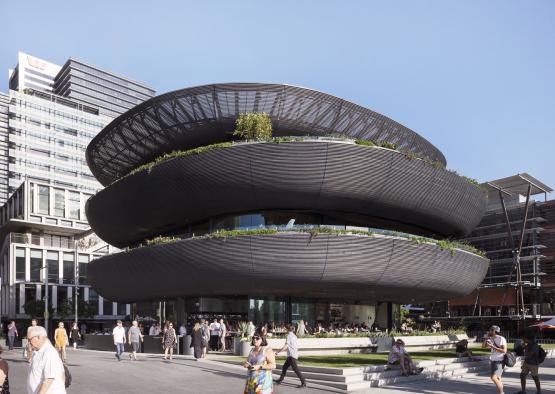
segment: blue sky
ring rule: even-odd
[[[131,1],[113,1],[75,2],[27,0],[4,2],[0,7],[4,37],[0,40],[0,67],[6,77],[0,79],[0,91],[7,90],[7,69],[16,65],[18,49],[61,65],[71,56],[151,85],[160,93],[184,87],[216,82],[281,82],[309,87],[342,97],[384,114],[418,132],[442,150],[451,169],[483,181],[527,171],[555,189],[555,1],[468,0],[464,1],[323,1]]]

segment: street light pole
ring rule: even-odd
[[[77,241],[74,241],[74,256],[75,264],[74,262],[75,274],[75,278],[74,282],[75,286],[74,297],[74,303],[75,317],[74,322],[77,323],[78,321],[78,295],[79,271],[78,254],[77,245]]]
[[[48,334],[48,328],[49,310],[48,305],[49,307],[49,299],[48,278],[49,274],[48,269],[48,257],[45,261],[45,276],[44,280],[45,286],[45,299],[44,297],[45,302],[44,321],[44,325],[47,332]]]

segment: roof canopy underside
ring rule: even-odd
[[[495,180],[489,181],[483,184],[488,192],[496,192],[500,191],[505,194],[512,195],[516,194],[527,195],[529,186],[530,188],[530,194],[533,195],[548,193],[552,192],[554,190],[537,179],[526,173],[524,173],[515,175]]]

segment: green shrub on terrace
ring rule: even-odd
[[[355,143],[358,145],[373,147],[377,146],[376,145],[373,141],[357,139],[356,141],[355,139]]]
[[[357,230],[346,230],[336,229],[329,227],[316,227],[318,228],[285,230],[269,229],[235,230],[222,230],[206,235],[208,238],[224,238],[238,236],[273,235],[280,233],[294,232],[299,233],[308,233],[313,237],[321,234],[340,235],[349,235],[378,236],[382,234],[369,231]],[[437,240],[424,237],[412,236],[408,236],[404,233],[399,233],[392,231],[387,234],[389,236],[396,236],[407,239],[417,244],[428,243],[434,244],[443,250],[449,250],[454,257],[457,249],[463,250],[480,256],[486,258],[485,252],[479,250],[471,245],[465,243],[448,240]]]
[[[173,151],[158,157],[153,161],[140,166],[134,169],[123,177],[129,176],[142,171],[146,170],[150,170],[156,165],[171,159],[179,157],[183,157],[191,155],[200,154],[210,151],[225,148],[232,146],[232,142],[224,142],[195,148],[193,149],[181,151]]]
[[[149,240],[146,240],[146,244],[150,246],[151,245],[153,245],[162,244],[175,242],[180,240],[180,238],[164,236],[159,236]]]
[[[239,137],[244,140],[251,141],[269,141],[272,137],[272,124],[270,116],[266,113],[261,113],[253,112],[251,113],[244,113],[240,114],[236,121],[236,127],[233,135]]]
[[[175,151],[163,155],[157,158],[153,161],[140,166],[132,170],[126,175],[121,178],[117,179],[114,183],[121,179],[145,170],[151,170],[154,166],[158,164],[174,158],[204,153],[212,150],[221,149],[233,146],[233,142],[224,142],[200,147],[188,150],[180,151]],[[368,147],[383,147],[389,149],[395,150],[409,158],[419,159],[432,166],[439,169],[443,169],[463,178],[468,182],[476,186],[482,188],[478,181],[472,178],[460,175],[454,170],[450,170],[446,169],[444,164],[438,161],[433,161],[428,158],[422,157],[409,150],[403,149],[397,149],[396,145],[385,141],[377,143],[372,141],[356,139],[355,144]],[[264,141],[272,143],[300,142],[306,140],[307,137],[275,137]]]

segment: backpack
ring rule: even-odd
[[[546,357],[546,351],[541,347],[543,346],[538,345],[539,350],[538,353],[538,361],[540,364],[544,362]]]

